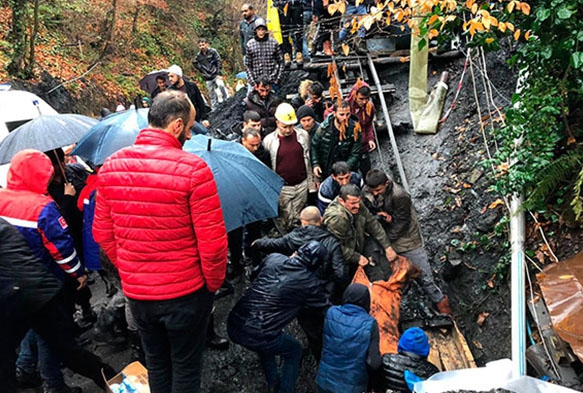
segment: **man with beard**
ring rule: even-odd
[[[147,362],[149,383],[152,393],[169,392],[198,392],[200,387],[203,351],[215,293],[221,286],[225,277],[227,261],[227,236],[220,202],[214,177],[208,165],[198,156],[183,151],[182,147],[186,140],[191,138],[191,128],[194,123],[195,110],[187,96],[177,92],[164,92],[156,98],[148,114],[149,127],[140,132],[134,145],[117,152],[106,160],[99,173],[93,233],[96,240],[119,271],[124,293],[129,300],[130,308],[138,326]]]
[[[253,38],[254,34],[254,23],[257,19],[253,5],[246,3],[241,6],[241,12],[243,19],[240,23],[239,28],[241,48],[243,56],[247,55],[246,54],[246,46],[248,41]]]
[[[168,76],[171,84],[168,89],[171,90],[181,91],[187,95],[194,107],[196,115],[194,127],[193,131],[198,134],[206,134],[206,129],[211,125],[207,119],[207,108],[203,96],[195,83],[188,81],[184,79],[182,69],[177,65],[173,65],[168,68]]]
[[[331,174],[333,164],[338,161],[346,161],[352,171],[358,170],[360,161],[361,147],[361,133],[359,124],[351,118],[350,109],[350,104],[346,101],[334,104],[334,112],[327,117],[315,133],[312,139],[311,150],[311,158],[314,176],[318,178],[324,179]]]
[[[269,77],[262,76],[256,80],[254,88],[243,101],[245,111],[253,111],[259,113],[262,130],[262,138],[276,129],[276,125],[275,112],[281,101],[272,90],[272,86]]]

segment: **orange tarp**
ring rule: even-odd
[[[388,353],[397,353],[398,343],[400,337],[398,327],[400,312],[400,304],[403,292],[408,282],[414,274],[418,273],[418,269],[411,264],[406,258],[399,256],[398,260],[394,262],[392,276],[386,281],[376,281],[371,283],[362,267],[358,268],[353,279],[353,283],[358,283],[368,287],[371,294],[371,306],[370,313],[376,320],[379,326],[380,338],[380,351],[381,355]]]
[[[537,277],[550,315],[554,330],[563,340],[570,344],[573,351],[578,358],[583,362],[583,253],[580,253],[565,261],[548,266]]]

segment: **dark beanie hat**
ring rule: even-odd
[[[421,328],[417,327],[413,327],[408,329],[404,332],[399,340],[398,349],[399,354],[404,351],[416,354],[423,357],[427,357],[430,351],[430,348],[428,338],[425,332]]]
[[[298,121],[305,117],[311,117],[315,119],[315,114],[314,110],[310,107],[306,105],[301,105],[298,109],[296,113],[298,120]]]
[[[361,284],[353,283],[348,286],[343,295],[343,304],[351,304],[359,306],[365,309],[367,313],[370,311],[370,295],[369,291],[367,287]]]

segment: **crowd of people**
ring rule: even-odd
[[[282,46],[269,36],[265,19],[256,16],[253,5],[243,4],[240,36],[249,85],[238,143],[284,180],[275,221],[256,221],[227,232],[222,218],[230,212],[222,210],[213,173],[202,159],[181,149],[194,133],[207,133],[209,108],[197,85],[185,78],[181,67],[173,65],[156,80],[157,88],[141,102],[148,109],[148,127],[140,132],[134,144],[110,156],[102,166],[91,168],[68,160],[62,149],[48,151],[22,150],[11,160],[7,188],[0,191],[0,306],[6,322],[0,325],[0,377],[7,392],[16,392],[19,387],[43,386],[43,393],[80,393],[80,388],[66,386],[61,364],[103,386],[103,379],[116,374],[111,366],[83,348],[76,336],[98,318],[91,306],[87,271],[97,271],[111,292],[123,289],[127,329],[133,360],[141,360],[147,368],[152,393],[199,392],[204,348],[227,349],[230,341],[215,332],[213,304],[216,294],[243,279],[251,283],[229,314],[226,328],[231,341],[258,354],[269,392],[294,392],[304,351],[299,340],[283,330],[297,320],[319,365],[315,381],[320,392],[410,391],[413,383],[439,371],[426,360],[430,350],[427,336],[419,327],[403,331],[393,353],[381,353],[382,330],[371,313],[371,290],[362,284],[351,283],[357,271],[364,270],[373,279],[387,280],[402,257],[410,261],[404,280],[416,279],[439,313],[452,315],[447,296],[436,286],[411,196],[382,170],[372,167],[370,153],[378,148],[374,133],[375,109],[368,84],[358,80],[345,100],[327,102],[321,82],[304,80],[297,95],[287,102],[277,95],[283,72],[293,53],[299,65],[308,57],[302,32],[310,19],[326,17],[324,6],[303,1],[275,1],[284,31],[291,32]],[[202,74],[210,94],[211,110],[229,96],[222,77],[221,57],[206,38],[200,38],[193,67]],[[350,4],[346,12],[362,13],[361,5]],[[329,49],[326,38],[320,44]]]

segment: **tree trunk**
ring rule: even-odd
[[[27,42],[25,21],[26,19],[26,7],[29,0],[11,0],[12,16],[12,28],[10,34],[10,40],[13,44],[13,48],[12,58],[6,69],[10,75],[19,77],[23,76],[23,67],[26,54],[26,50]]]
[[[35,42],[38,32],[38,27],[39,21],[38,17],[39,11],[39,0],[34,0],[34,8],[33,25],[33,29],[31,33],[30,40],[30,49],[28,63],[25,71],[27,79],[28,78],[32,77],[34,68],[35,60]]]
[[[104,21],[103,30],[102,36],[104,37],[103,44],[100,56],[101,59],[104,58],[109,48],[111,41],[112,41],[115,28],[116,17],[117,7],[117,0],[112,0],[112,8],[107,12],[106,16],[106,20]]]
[[[137,32],[137,23],[140,9],[140,5],[139,2],[136,2],[136,8],[133,16],[132,25],[132,38]]]

